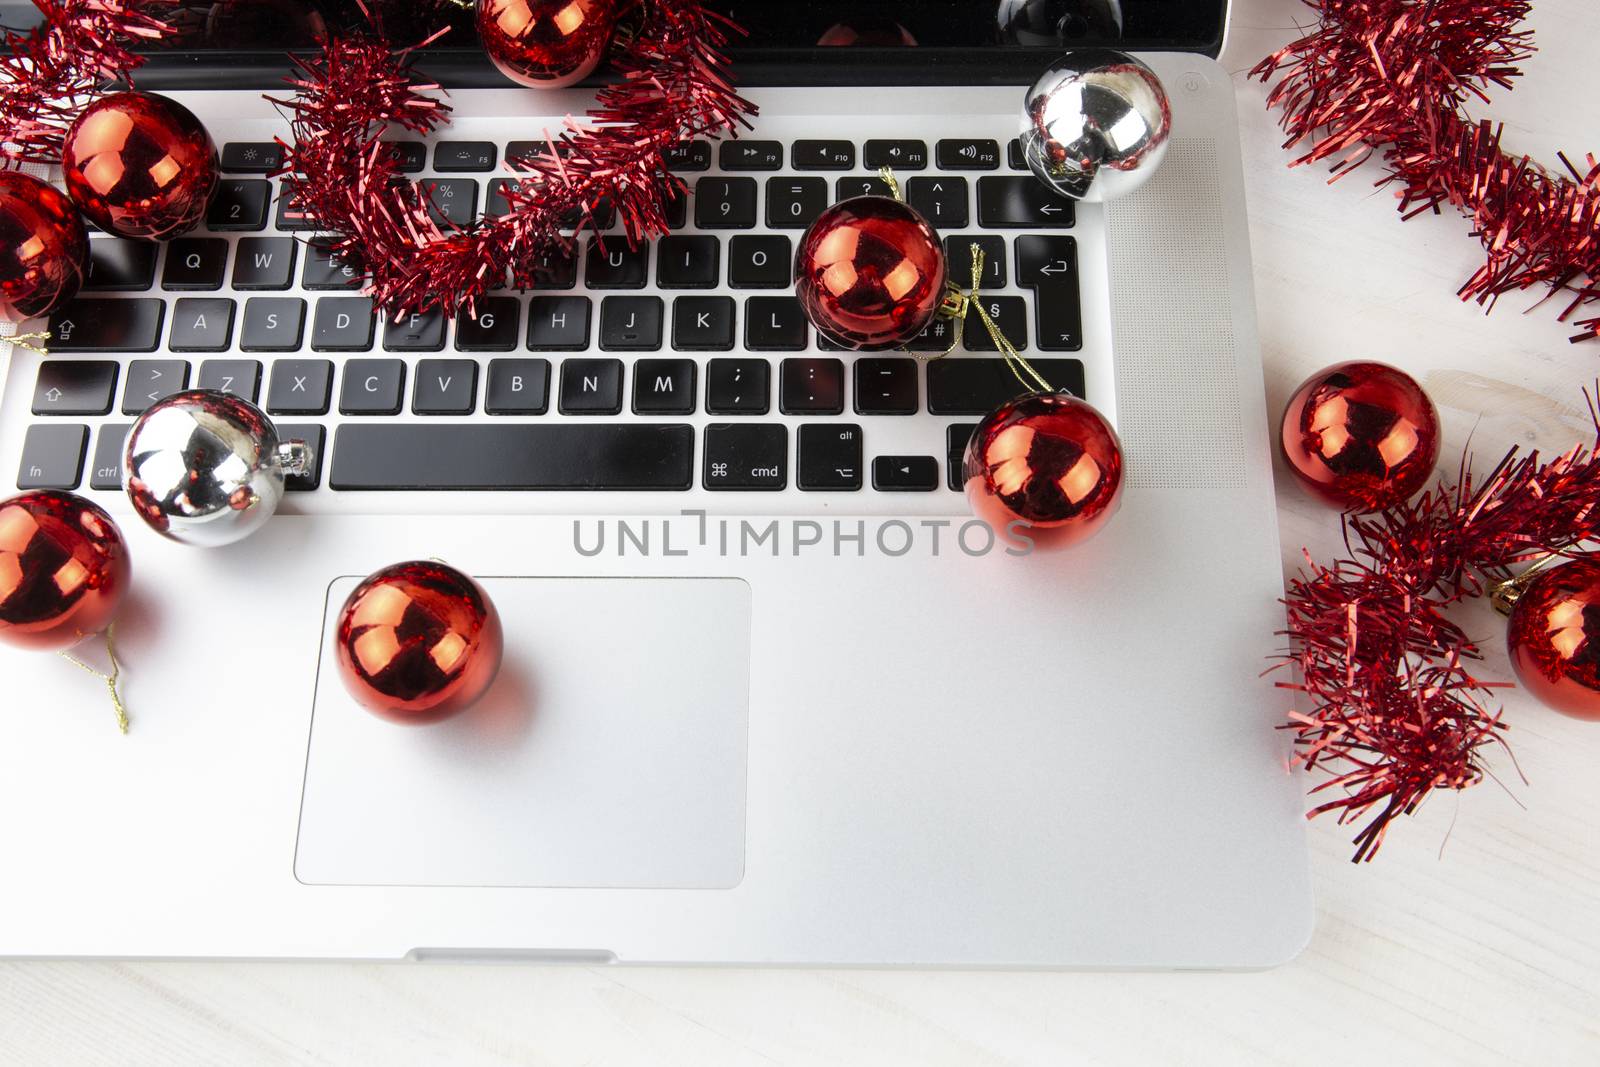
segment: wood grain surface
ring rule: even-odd
[[[1501,784],[1434,798],[1418,817],[1397,827],[1375,865],[1352,867],[1347,831],[1324,822],[1311,826],[1320,926],[1307,952],[1285,968],[1258,974],[1097,974],[593,968],[512,966],[33,962],[0,964],[0,1064],[49,1064],[859,1064],[977,1065],[1091,1063],[1329,1063],[1575,1064],[1600,1062],[1600,729],[1554,715],[1513,692],[1504,701],[1521,773],[1503,758],[1494,765]],[[1358,175],[1329,188],[1321,172],[1288,169],[1260,87],[1243,76],[1258,58],[1288,40],[1308,11],[1293,0],[1238,0],[1225,65],[1234,73],[1240,104],[1270,409],[1275,414],[1304,375],[1339,359],[1374,356],[1402,365],[1423,381],[1442,411],[1449,464],[1467,441],[1489,463],[1511,444],[1561,450],[1590,432],[1580,389],[1600,375],[1600,343],[1574,347],[1547,308],[1522,314],[1529,301],[1508,298],[1491,318],[1453,297],[1479,256],[1464,220],[1449,214],[1401,225],[1389,196]],[[1541,50],[1516,90],[1481,111],[1507,123],[1509,144],[1545,160],[1600,150],[1600,67],[1594,62],[1600,12],[1591,0],[1538,0],[1533,20]],[[1337,547],[1334,517],[1283,483],[1279,492],[1286,567],[1295,567],[1300,545],[1327,556]],[[1460,615],[1488,650],[1487,674],[1508,678],[1498,619],[1486,609]]]

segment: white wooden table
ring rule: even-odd
[[[1091,1063],[1596,1063],[1600,1048],[1600,728],[1560,717],[1513,693],[1505,706],[1526,787],[1504,758],[1494,768],[1507,784],[1436,797],[1417,818],[1398,825],[1375,865],[1352,867],[1347,832],[1324,821],[1311,827],[1320,926],[1303,957],[1275,972],[1245,975],[779,971],[413,965],[32,963],[0,964],[0,1062],[26,1064],[330,1063],[665,1064],[829,1063],[951,1065]],[[1489,319],[1452,296],[1478,260],[1478,247],[1454,215],[1399,224],[1390,200],[1358,175],[1329,188],[1317,171],[1288,171],[1259,86],[1242,77],[1258,58],[1286,41],[1307,12],[1294,0],[1239,0],[1225,62],[1238,84],[1270,408],[1276,414],[1300,379],[1323,365],[1357,356],[1389,360],[1415,373],[1439,405],[1446,428],[1444,462],[1452,465],[1470,433],[1479,459],[1490,463],[1512,444],[1558,451],[1592,433],[1579,389],[1600,374],[1600,342],[1574,347],[1546,309],[1525,316],[1513,298]],[[1600,67],[1594,60],[1600,13],[1591,0],[1538,0],[1534,20],[1541,48],[1518,91],[1497,98],[1492,114],[1507,123],[1509,145],[1544,160],[1600,150]],[[1300,545],[1326,556],[1336,548],[1335,518],[1285,483],[1279,489],[1286,567],[1295,567]],[[1498,618],[1486,609],[1459,615],[1486,646],[1488,675],[1508,678]]]

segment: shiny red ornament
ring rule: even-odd
[[[1379,511],[1409,499],[1432,477],[1442,442],[1437,412],[1431,400],[1411,376],[1386,364],[1366,360],[1337,364],[1312,376],[1295,391],[1283,415],[1280,438],[1282,453],[1299,480],[1316,495],[1347,510],[1364,512]]]
[[[106,231],[126,238],[164,240],[186,233],[202,220],[218,186],[219,168],[217,150],[206,128],[190,110],[169,98],[142,92],[124,92],[103,96],[87,107],[67,132],[61,163],[68,192],[83,214]]]
[[[459,570],[437,562],[413,561],[387,567],[369,576],[347,598],[337,623],[336,649],[344,685],[354,699],[376,715],[397,723],[422,724],[440,721],[462,711],[481,698],[496,678],[503,655],[503,629],[496,607],[479,584]]]
[[[880,350],[898,347],[918,336],[930,323],[946,297],[947,264],[938,236],[921,214],[906,204],[885,196],[864,196],[843,201],[825,210],[804,233],[796,255],[795,278],[796,294],[811,323],[832,342],[849,350]]]
[[[50,184],[20,172],[0,170],[0,319],[15,322],[49,314],[76,294],[87,271],[89,247],[86,230],[75,207],[66,196]]]
[[[1544,704],[1561,713],[1580,719],[1600,721],[1600,560],[1592,557],[1573,560],[1536,576],[1518,596],[1509,619],[1507,639],[1511,665],[1521,685]]]
[[[1015,398],[988,415],[971,434],[965,456],[964,475],[966,493],[975,516],[999,531],[1018,521],[1026,523],[1035,542],[1042,547],[1061,547],[1084,541],[1098,531],[1119,508],[1124,475],[1121,444],[1113,428],[1095,407],[1070,395],[1037,393]]]
[[[103,509],[83,498],[64,492],[28,492],[0,502],[0,641],[30,650],[62,651],[105,629],[114,617],[131,578],[128,550],[119,529]]]
[[[476,25],[484,49],[497,68],[510,79],[528,87],[553,89],[574,85],[594,71],[605,54],[617,22],[617,0],[477,0]]]

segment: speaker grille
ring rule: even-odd
[[[1127,460],[1128,486],[1136,488],[1243,487],[1246,483],[1232,292],[1225,244],[1216,146],[1211,141],[1175,139],[1158,174],[1140,191],[1109,206],[1107,213],[1112,314],[1119,428]]]

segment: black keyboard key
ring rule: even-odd
[[[622,407],[623,385],[623,365],[620,360],[595,358],[591,359],[567,359],[562,366],[559,409],[562,414],[611,415],[620,413]]]
[[[790,286],[793,255],[790,237],[778,235],[742,235],[732,237],[729,243],[729,283],[732,288],[782,289]]]
[[[469,316],[464,308],[456,317],[456,333],[455,346],[458,351],[477,351],[508,352],[517,348],[520,334],[520,301],[513,297],[488,297],[476,301],[476,317]]]
[[[235,308],[234,300],[222,298],[187,298],[176,301],[173,308],[168,348],[174,352],[223,352],[231,345]]]
[[[666,201],[666,218],[669,231],[677,231],[682,229],[687,225],[689,198],[687,191],[680,191],[674,195],[669,195]]]
[[[301,207],[295,204],[281,185],[277,200],[275,225],[277,229],[287,231],[314,231],[319,228],[316,220]]]
[[[695,221],[697,228],[704,230],[731,229],[751,229],[756,225],[758,187],[755,179],[743,177],[727,178],[708,178],[700,178],[694,188]]]
[[[946,177],[920,177],[909,179],[906,185],[907,202],[919,212],[937,229],[955,229],[967,226],[969,218],[968,180],[964,178]]]
[[[588,297],[568,296],[564,297],[534,297],[529,304],[529,321],[526,348],[535,351],[576,351],[588,348],[590,333],[591,301]]]
[[[80,484],[88,437],[88,427],[74,424],[42,424],[30,427],[25,435],[16,485],[19,490],[76,490]]]
[[[99,428],[90,469],[89,483],[92,489],[103,491],[116,491],[122,489],[122,466],[126,438],[132,423],[117,424],[104,424]]]
[[[893,196],[890,187],[881,177],[842,177],[836,180],[835,200],[841,201],[864,196]]]
[[[649,244],[643,241],[637,248],[630,248],[625,238],[618,236],[603,243],[592,237],[589,242],[586,260],[586,286],[592,289],[641,289],[646,285],[649,254]]]
[[[806,229],[829,206],[828,182],[821,178],[777,178],[767,180],[767,226],[774,229]]]
[[[614,224],[616,215],[614,208],[608,199],[602,199],[583,208],[575,208],[565,212],[561,218],[561,229],[568,231],[576,230],[581,224],[584,228],[596,231],[606,230]],[[617,240],[626,243],[626,238],[619,236]]]
[[[425,169],[427,160],[427,147],[424,143],[412,141],[386,141],[390,151],[393,152],[398,172],[404,174],[418,173]]]
[[[283,290],[292,286],[298,243],[290,237],[247,237],[236,242],[232,287],[239,290]]]
[[[265,180],[248,180],[224,180],[219,182],[217,192],[208,210],[206,225],[211,231],[258,231],[266,228],[272,194],[272,184]]]
[[[412,409],[414,414],[436,416],[462,416],[472,414],[476,406],[477,378],[477,364],[474,360],[451,359],[424,359],[417,363]]]
[[[331,398],[333,367],[331,361],[314,359],[282,359],[273,364],[268,393],[268,410],[270,414],[322,415],[327,413]]]
[[[924,330],[905,345],[906,350],[919,353],[942,354],[951,350],[953,342],[959,337],[959,325],[953,320],[941,315],[935,317]]]
[[[722,491],[780,491],[788,486],[787,428],[782,425],[760,424],[711,424],[706,427],[703,484],[706,489]]]
[[[981,286],[984,291],[1004,288],[1007,283],[1007,259],[1005,238],[997,236],[982,236],[960,235],[946,238],[944,243],[949,271],[949,280],[960,287],[964,292],[970,289],[972,277],[972,245],[977,244],[984,252],[984,270]]]
[[[665,236],[659,241],[657,264],[657,285],[665,289],[703,289],[716,287],[720,278],[720,243],[714,236]]]
[[[191,367],[187,362],[174,360],[133,360],[128,367],[121,413],[128,415],[140,415],[157,402],[188,388]]]
[[[119,368],[116,362],[100,361],[48,359],[40,362],[31,409],[34,415],[102,415],[111,412]]]
[[[552,140],[515,140],[508,142],[505,157],[507,168],[518,171],[525,171],[531,168],[533,159],[551,154]],[[571,145],[569,141],[557,138],[553,142],[556,154],[563,160],[571,156]]]
[[[716,358],[708,361],[706,409],[710,414],[764,415],[770,410],[770,386],[771,366],[765,359]]]
[[[263,367],[257,360],[205,360],[200,364],[197,387],[238,396],[252,403],[258,402]]]
[[[275,142],[228,142],[223,145],[220,155],[220,166],[223,171],[229,173],[244,173],[269,174],[277,170],[283,163],[283,148]]]
[[[720,161],[723,171],[773,171],[783,168],[784,150],[781,142],[765,140],[730,140],[722,143],[720,150]]]
[[[672,347],[681,351],[727,351],[733,348],[735,340],[735,303],[733,298],[725,296],[705,296],[701,297],[679,297],[674,301]]]
[[[578,258],[575,250],[551,249],[541,254],[533,264],[532,288],[545,291],[570,290],[576,286],[578,270]]]
[[[634,413],[644,415],[688,415],[694,412],[696,405],[696,363],[687,359],[641,359],[634,363],[634,386],[632,406]]]
[[[977,428],[978,423],[959,423],[949,425],[947,429],[946,444],[948,478],[947,485],[953,491],[962,491],[964,487],[964,467],[965,453],[972,434]]]
[[[396,415],[401,409],[406,372],[406,363],[397,359],[353,359],[344,363],[339,411],[345,415]]]
[[[1026,303],[1022,297],[998,296],[986,293],[982,295],[983,306],[1008,342],[1019,351],[1025,351],[1028,347],[1027,314]],[[966,316],[963,344],[970,352],[996,352],[997,347],[977,314],[971,312]]]
[[[859,415],[911,415],[917,412],[919,395],[917,361],[907,357],[875,357],[861,356],[854,363],[854,408]]]
[[[307,304],[303,299],[291,297],[277,298],[256,297],[246,301],[240,338],[240,348],[244,351],[296,351],[301,345]]]
[[[305,474],[286,476],[285,485],[287,490],[297,492],[313,491],[319,488],[324,460],[326,429],[321,424],[309,423],[304,424],[275,421],[280,441],[286,442],[297,441],[305,446],[308,462]]]
[[[386,351],[411,352],[436,352],[443,349],[445,337],[445,320],[442,311],[436,309],[423,313],[410,313],[399,319],[389,319],[384,323],[383,346]]]
[[[709,169],[712,160],[711,145],[705,141],[692,141],[680,143],[668,149],[664,154],[669,171],[688,172],[703,171]]]
[[[336,433],[330,486],[339,490],[687,490],[693,482],[694,430],[688,425],[626,423],[515,425],[361,424],[341,426]]]
[[[165,308],[162,300],[153,298],[115,299],[79,298],[61,307],[50,318],[51,339],[49,346],[52,353],[84,352],[153,352],[159,344]]]
[[[220,237],[180,237],[166,246],[166,266],[162,268],[162,290],[184,291],[221,290],[222,280],[227,274],[227,242]]]
[[[307,244],[306,260],[302,276],[302,287],[309,290],[360,290],[364,280],[364,268],[358,257],[335,251],[329,242],[314,240]]]
[[[862,433],[858,424],[807,424],[800,427],[798,433],[798,487],[805,491],[853,491],[861,489],[863,482]]]
[[[485,404],[485,411],[491,415],[542,415],[547,411],[550,361],[540,358],[509,358],[492,360],[489,365]]]
[[[1010,169],[1020,171],[1029,170],[1020,138],[1013,138],[1007,145],[1008,165]]]
[[[431,218],[445,230],[470,226],[476,219],[478,183],[471,179],[446,179],[421,182],[423,193],[427,198],[428,212]]]
[[[746,347],[753,351],[803,351],[808,346],[809,324],[798,300],[791,296],[768,297],[752,297],[746,300]]]
[[[497,178],[489,183],[487,199],[484,213],[487,218],[493,219],[502,217],[510,212],[510,203],[506,196],[506,190],[518,188],[520,184],[519,179]]]
[[[948,170],[997,170],[1000,162],[1000,150],[997,141],[988,139],[943,139],[938,142],[936,148],[936,159],[938,168]]]
[[[1037,332],[1037,348],[1047,351],[1075,351],[1082,348],[1083,340],[1075,238],[1063,235],[1026,235],[1015,238],[1018,287],[1033,289]]]
[[[88,270],[83,287],[87,291],[124,292],[144,291],[150,289],[154,281],[159,244],[108,237],[95,237],[90,240],[90,256]]]
[[[794,141],[792,152],[792,164],[795,169],[805,171],[828,170],[849,170],[855,166],[855,145],[847,140],[802,140]]]
[[[1070,228],[1076,223],[1073,202],[1056,194],[1030,175],[1024,176],[992,176],[978,179],[978,225],[988,228],[1055,229]]]
[[[898,171],[914,171],[926,169],[928,161],[928,151],[926,143],[920,140],[868,140],[864,147],[864,163],[867,168],[875,171],[886,166]]]
[[[872,470],[873,489],[886,492],[930,492],[938,489],[939,477],[939,463],[933,456],[880,456],[874,460]]]
[[[783,360],[781,368],[780,409],[784,414],[841,414],[844,406],[844,366],[840,359],[829,357],[816,358],[792,358]]]
[[[663,331],[664,301],[657,296],[625,297],[610,296],[602,300],[599,346],[603,351],[655,351],[661,347]]]
[[[497,145],[489,141],[441,141],[436,145],[434,155],[434,170],[443,173],[466,172],[486,172],[494,169],[498,159]]]
[[[930,413],[942,415],[985,415],[1001,404],[1031,391],[1033,387],[1020,381],[1004,360],[996,357],[957,356],[928,362],[928,405]],[[1082,363],[1075,359],[1030,359],[1029,363],[1057,390],[1067,390],[1080,397],[1084,395],[1084,372]]]
[[[318,300],[315,310],[310,345],[314,351],[348,352],[367,351],[372,348],[374,337],[374,316],[371,299],[363,297],[326,297]]]

